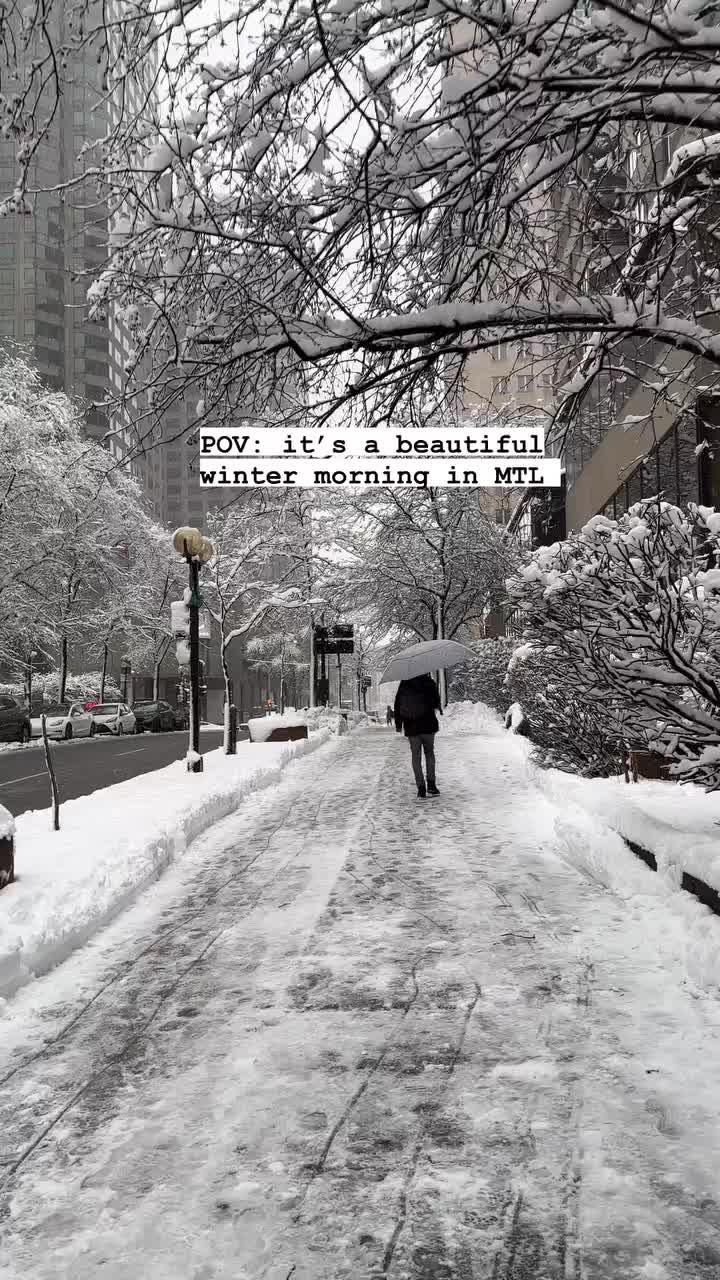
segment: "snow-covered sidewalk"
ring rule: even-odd
[[[49,810],[35,810],[16,819],[16,881],[4,889],[0,898],[0,999],[8,996],[34,976],[49,971],[120,912],[203,832],[235,809],[249,793],[276,783],[287,762],[320,746],[331,738],[328,727],[315,730],[308,739],[290,743],[244,744],[236,756],[227,757],[220,748],[206,754],[203,774],[188,775],[184,760],[62,804],[60,832],[53,832]]]
[[[281,782],[220,823],[94,943],[6,1004],[0,1032],[0,1271],[1,1279],[234,1280],[705,1280],[720,1275],[720,1134],[714,1066],[720,1052],[718,992],[687,981],[682,952],[694,929],[720,923],[693,899],[658,895],[652,873],[623,901],[596,876],[587,848],[617,837],[546,795],[515,741],[490,721],[478,734],[455,732],[449,716],[438,741],[440,801],[418,802],[411,784],[407,744],[391,732],[364,731],[291,766]]]

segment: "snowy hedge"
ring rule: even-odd
[[[576,696],[573,674],[564,662],[557,648],[526,644],[518,647],[511,658],[505,683],[507,703],[522,707],[523,719],[520,731],[534,744],[534,760],[543,767],[552,767],[586,776],[612,776],[622,769],[623,743],[613,716],[605,714],[604,708],[588,704]]]
[[[544,734],[551,752],[558,746],[555,733],[574,749],[585,732],[584,752],[598,734],[603,756],[614,742],[657,751],[671,761],[675,775],[714,788],[720,787],[720,567],[720,513],[691,504],[685,511],[653,497],[635,505],[617,521],[598,516],[563,542],[536,551],[529,564],[507,583],[510,597],[526,618],[525,640],[532,644],[523,667],[513,667],[514,695],[532,719],[531,703],[536,702],[534,734]],[[525,682],[525,698],[517,689],[518,681]]]
[[[455,702],[467,701],[484,703],[504,715],[511,701],[505,683],[509,663],[512,655],[514,642],[505,636],[475,640],[469,646],[477,655],[474,661],[465,663],[455,670],[449,688],[450,701]]]

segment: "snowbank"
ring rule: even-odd
[[[708,793],[696,785],[644,780],[636,784],[625,784],[624,776],[589,779],[557,770],[542,770],[531,761],[532,744],[526,739],[503,729],[501,718],[485,704],[462,702],[447,707],[446,718],[453,731],[505,736],[506,747],[521,764],[528,779],[563,816],[555,823],[561,846],[573,862],[623,895],[640,892],[663,896],[680,891],[684,902],[689,897],[680,885],[685,871],[720,892],[720,792]],[[647,869],[630,851],[621,836],[653,853],[657,861],[657,876]],[[720,925],[709,917],[713,929],[720,935]]]
[[[363,727],[367,727],[370,722],[366,713],[352,710],[342,711],[336,707],[316,707],[303,712],[304,719],[310,729],[326,728],[333,733],[342,734]]]
[[[623,777],[588,779],[557,770],[543,770],[533,763],[531,742],[503,728],[501,718],[483,704],[460,703],[448,708],[448,727],[461,732],[504,738],[497,746],[497,762],[511,760],[514,786],[521,786],[518,803],[530,805],[537,841],[593,881],[611,890],[630,909],[638,930],[638,963],[642,963],[643,948],[649,943],[664,962],[671,962],[688,982],[705,991],[720,991],[720,920],[681,887],[682,875],[686,871],[720,892],[720,793],[708,793],[696,786],[654,780],[627,785]],[[655,874],[626,846],[625,837],[653,853],[658,861]]]
[[[352,710],[344,712],[332,707],[318,707],[297,711],[290,709],[282,714],[274,713],[268,716],[254,718],[246,721],[253,742],[266,742],[274,729],[281,727],[291,727],[307,725],[309,731],[324,729],[334,734],[341,734],[368,724],[368,717],[366,713]]]
[[[573,800],[616,832],[653,853],[656,857],[658,874],[679,888],[683,872],[688,872],[720,892],[720,842],[718,838],[720,823],[720,792],[708,793],[696,785],[661,781],[642,781],[637,784],[626,784],[623,777],[604,779],[585,779],[553,770],[544,775],[543,788],[548,796],[559,802]]]
[[[15,831],[15,821],[12,815],[4,806],[0,805],[0,838],[7,838],[13,835]]]
[[[267,742],[272,732],[279,728],[305,726],[307,721],[302,713],[294,712],[288,712],[283,714],[275,714],[250,719],[246,722],[253,743],[260,743]]]
[[[505,735],[502,717],[489,706],[480,702],[461,701],[455,703],[451,703],[445,708],[443,716],[439,721],[441,732],[444,727],[454,733],[479,733],[495,735]]]
[[[16,881],[0,893],[0,997],[7,996],[34,977],[50,970],[118,914],[206,829],[236,809],[245,795],[273,784],[290,760],[314,750],[332,738],[330,732],[321,729],[305,740],[290,743],[244,744],[237,756],[225,756],[220,748],[206,754],[203,774],[188,774],[184,760],[62,805],[60,833],[51,832],[48,810],[31,811],[16,819]]]

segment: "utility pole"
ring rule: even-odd
[[[183,557],[188,565],[189,575],[189,586],[185,597],[188,611],[188,623],[190,686],[189,750],[186,759],[188,773],[203,773],[203,761],[200,751],[200,664],[199,611],[202,603],[199,593],[199,566],[210,561],[215,553],[212,542],[195,528],[181,528],[175,531],[173,542],[176,552]]]
[[[29,654],[27,665],[27,700],[29,713],[32,715],[32,688],[33,666],[33,660],[37,655],[37,651],[31,650]]]
[[[189,627],[190,671],[191,698],[190,705],[190,750],[192,754],[188,761],[188,771],[198,773],[203,771],[203,761],[200,753],[199,730],[200,724],[199,663],[199,564],[187,552],[186,543],[186,557],[189,568],[189,581],[190,593],[189,608],[190,612]]]

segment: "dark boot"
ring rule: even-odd
[[[419,786],[417,792],[418,798],[426,798],[426,788],[424,784]]]
[[[427,791],[428,795],[433,796],[439,796],[440,792],[434,783],[429,783],[427,787]]]

